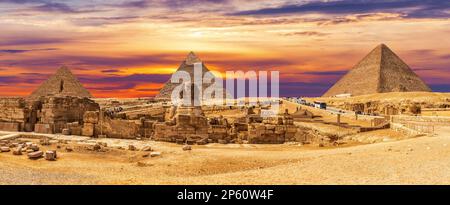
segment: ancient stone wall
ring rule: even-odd
[[[38,112],[38,125],[34,127],[36,128],[38,133],[41,129],[40,128],[44,127],[46,131],[43,133],[49,133],[48,128],[52,127],[53,130],[50,130],[50,133],[61,133],[63,129],[68,128],[68,123],[76,122],[83,123],[83,117],[86,111],[99,111],[99,105],[93,101],[87,98],[65,97],[48,97],[46,98],[41,98],[42,102],[42,108]]]
[[[9,131],[33,131],[33,125],[36,121],[36,110],[39,106],[39,103],[33,102],[28,102],[24,100],[26,99],[20,98],[0,98],[0,130]]]

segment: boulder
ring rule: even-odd
[[[35,144],[33,144],[29,146],[28,149],[30,149],[34,151],[39,151],[39,147]]]
[[[183,152],[184,151],[192,150],[192,147],[189,145],[184,145],[182,148]]]
[[[150,155],[152,157],[154,157],[161,156],[161,152],[151,152]]]
[[[45,159],[51,161],[52,161],[56,160],[57,156],[56,151],[52,150],[48,150],[50,151],[46,151],[44,157],[45,155]]]
[[[150,146],[146,146],[142,148],[141,151],[152,151],[152,148]]]
[[[28,152],[28,157],[31,159],[37,159],[43,156],[43,152],[41,151],[37,151],[29,153]]]
[[[13,155],[22,155],[22,148],[23,150],[22,145],[19,145],[18,147],[13,150]]]
[[[9,152],[10,150],[10,148],[5,146],[4,147],[0,147],[0,151],[3,152]]]
[[[71,135],[70,129],[64,128],[66,129],[62,129],[62,134],[65,135]]]
[[[218,143],[223,144],[227,144],[227,141],[222,139],[220,139],[219,138]]]
[[[14,149],[13,151],[13,155],[22,155],[22,149]]]
[[[92,149],[95,151],[99,151],[101,149],[101,145],[97,144],[95,144]]]
[[[129,145],[128,148],[128,150],[133,151],[137,150],[135,149],[137,148],[133,145]]]

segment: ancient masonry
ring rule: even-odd
[[[90,98],[93,96],[83,86],[67,67],[63,66],[56,71],[56,73],[52,76],[30,95],[29,98],[36,99],[43,96],[57,96],[62,97],[67,96],[78,97],[82,98],[85,97]]]
[[[155,100],[146,100],[136,104],[122,104],[118,102],[111,102],[102,106],[88,97],[92,96],[83,87],[67,68],[63,67],[28,98],[0,98],[0,130],[9,131],[33,132],[51,134],[75,135],[91,137],[100,137],[138,139],[144,138],[163,141],[192,144],[204,144],[212,142],[223,143],[281,143],[293,141],[305,143],[319,141],[323,144],[323,139],[332,139],[325,136],[318,136],[306,128],[301,128],[294,125],[294,120],[313,118],[312,114],[303,109],[291,114],[282,111],[278,116],[266,117],[261,116],[262,110],[271,108],[262,105],[246,106],[212,106],[182,105],[174,106],[167,101]],[[205,116],[205,110],[209,113],[229,111],[243,114],[237,117]],[[192,69],[193,62],[200,61],[192,52],[183,63],[180,69]],[[164,89],[168,92],[174,85],[169,82],[161,92],[160,96],[167,96]],[[190,99],[183,99],[193,102],[199,99],[192,94]],[[195,89],[195,85],[191,83],[191,92]]]
[[[326,92],[322,97],[330,97],[342,94],[361,95],[377,93],[394,92],[429,91],[432,90],[410,69],[408,65],[401,60],[398,56],[385,45],[381,44],[374,49],[355,66]]]

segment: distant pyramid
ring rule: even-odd
[[[344,76],[329,89],[322,97],[328,97],[343,94],[361,95],[377,93],[394,92],[429,91],[432,90],[421,80],[419,76],[412,71],[407,64],[402,61],[399,57],[384,44],[380,44],[366,56]]]
[[[42,96],[66,96],[81,97],[86,97],[90,98],[92,96],[83,86],[67,67],[63,66],[57,70],[55,74],[50,77],[37,89],[28,97],[33,99],[38,98]]]
[[[207,72],[209,72],[209,70],[195,54],[191,51],[187,56],[186,58],[181,64],[177,70],[178,71],[185,71],[189,73],[191,78],[192,82],[194,81],[194,64],[197,63],[202,63],[202,77]],[[172,83],[170,79],[164,84],[164,85],[157,96],[155,98],[157,99],[170,100],[172,92],[179,84],[175,83]],[[210,86],[212,84],[203,83],[203,90],[204,90]],[[224,94],[228,94],[225,89],[223,92]]]

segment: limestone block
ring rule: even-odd
[[[86,123],[94,123],[92,124],[98,123],[99,119],[99,112],[95,111],[86,111],[83,116],[83,121]]]
[[[92,137],[94,134],[94,124],[92,123],[84,123],[82,130],[82,131],[81,135],[83,136]]]
[[[52,124],[45,124],[37,123],[39,124],[35,124],[35,129],[34,129],[36,133],[53,134],[54,134],[53,132],[53,128],[54,128]]]

